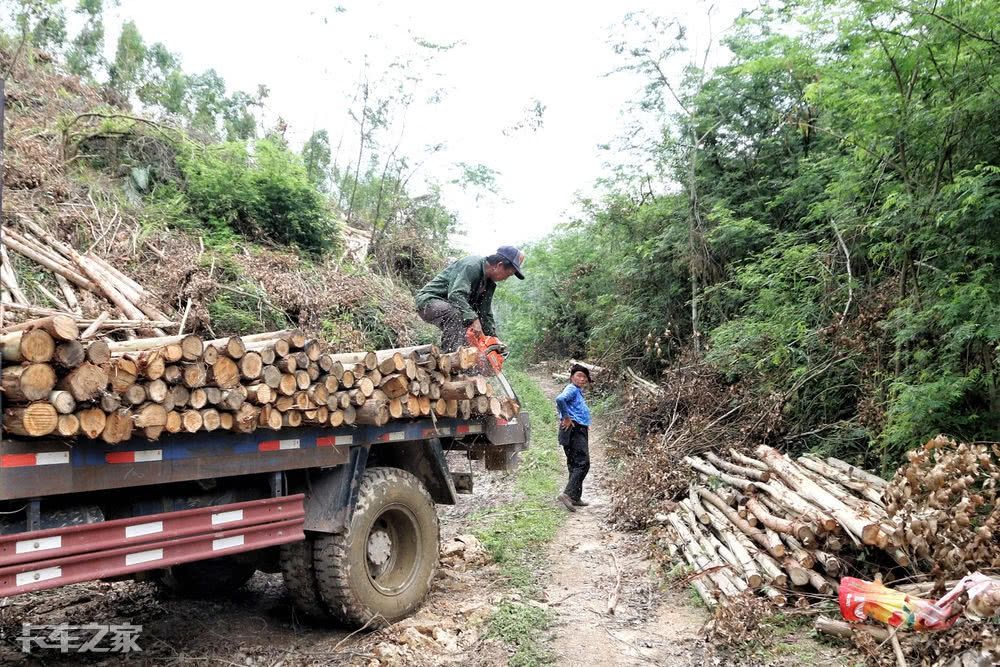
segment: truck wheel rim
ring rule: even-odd
[[[365,561],[368,578],[373,587],[384,595],[397,595],[402,593],[413,583],[422,560],[420,527],[413,513],[407,508],[401,505],[389,505],[382,510],[371,524],[365,543]]]

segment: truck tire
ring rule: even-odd
[[[324,620],[330,617],[324,605],[318,589],[313,562],[314,539],[308,536],[305,540],[282,545],[280,556],[281,570],[286,587],[294,603],[298,609],[314,620]]]
[[[230,594],[246,584],[256,571],[254,563],[228,556],[218,558],[175,565],[163,570],[157,578],[157,583],[171,592],[182,596],[191,597],[217,596]]]
[[[320,536],[315,542],[313,561],[320,595],[332,616],[350,626],[382,626],[405,617],[418,608],[428,594],[437,569],[439,556],[439,522],[432,498],[421,482],[408,472],[388,466],[367,469],[361,482],[358,499],[350,524],[344,533]]]

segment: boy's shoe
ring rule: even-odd
[[[579,500],[572,500],[572,504],[577,507],[586,507],[590,505],[590,503],[581,499]]]
[[[568,511],[573,512],[577,511],[572,500],[567,494],[563,493],[558,496],[557,500],[565,506]]]

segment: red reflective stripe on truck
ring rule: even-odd
[[[42,465],[65,464],[69,464],[69,451],[62,452],[49,452],[18,454],[7,454],[0,456],[0,467],[20,467]]]
[[[110,452],[105,455],[106,462],[110,464],[153,462],[162,460],[162,450],[138,450],[136,451],[122,451]]]

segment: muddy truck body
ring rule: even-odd
[[[438,565],[439,525],[435,504],[455,504],[457,492],[471,491],[471,472],[451,472],[446,452],[460,450],[470,459],[484,459],[487,470],[510,470],[530,438],[529,415],[524,412],[511,419],[428,419],[391,422],[385,426],[305,427],[242,434],[227,432],[165,434],[157,441],[136,438],[116,445],[85,439],[22,440],[3,438],[0,447],[0,598],[89,580],[125,578],[151,579],[178,592],[201,593],[233,591],[258,571],[281,572],[296,606],[309,616],[357,626],[380,618],[390,622],[412,613],[426,597]]]

